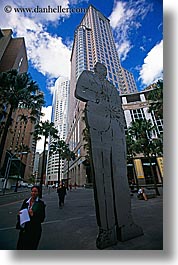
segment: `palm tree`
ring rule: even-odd
[[[150,165],[151,173],[153,179],[156,195],[160,195],[159,192],[154,174],[151,158],[153,156],[153,141],[152,136],[154,129],[155,129],[150,120],[140,119],[135,121],[134,121],[128,129],[130,134],[135,138],[135,142],[134,151],[137,153],[143,153],[145,157],[147,157],[149,161]],[[154,142],[155,145],[157,143],[155,142]]]
[[[158,135],[158,138],[155,138],[151,139],[150,144],[150,154],[155,157],[163,156],[163,140],[162,135]],[[160,173],[161,179],[162,185],[163,183],[163,179]]]
[[[27,108],[30,112],[31,118],[36,119],[41,113],[41,108],[44,103],[44,98],[43,94],[39,90],[38,85],[32,80],[30,75],[26,73],[19,74],[17,70],[11,70],[7,72],[0,73],[0,85],[1,105],[3,104],[4,107],[1,106],[1,115],[4,115],[6,111],[6,120],[2,119],[3,125],[3,131],[0,144],[0,161],[1,161],[8,131],[10,124],[11,126],[13,112],[20,107]]]
[[[149,104],[149,112],[155,111],[154,112],[155,116],[161,118],[159,119],[163,119],[163,80],[157,80],[159,81],[155,84],[154,85],[155,89],[151,91],[150,92],[148,96]]]
[[[24,152],[29,153],[31,152],[29,146],[23,143],[21,143],[16,150],[16,152],[20,153]]]
[[[42,135],[43,137],[44,135],[44,145],[43,149],[42,166],[40,180],[40,198],[42,198],[42,191],[43,179],[43,175],[45,167],[45,153],[47,142],[48,137],[50,136],[57,140],[58,136],[58,130],[54,127],[54,123],[53,122],[45,121],[46,122],[41,122],[36,125],[35,124],[35,129],[33,133],[35,140],[40,140]]]
[[[50,153],[48,154],[58,153],[59,158],[58,159],[58,187],[60,184],[60,165],[61,159],[64,159],[65,157],[65,153],[67,149],[67,145],[66,145],[65,141],[64,141],[60,139],[56,139],[55,142],[54,140],[50,146]]]
[[[71,160],[75,160],[75,153],[74,152],[70,150],[68,145],[66,145],[66,148],[63,155],[64,155],[64,157],[67,161],[67,190],[68,188],[69,174],[69,164]]]
[[[3,101],[2,100],[1,98],[0,101],[0,138],[2,134],[4,129],[5,123],[5,119],[7,114],[6,110],[6,106],[5,106]]]
[[[127,154],[127,158],[128,162],[131,160],[133,164],[133,170],[134,180],[136,184],[137,188],[138,191],[139,187],[139,186],[136,172],[134,162],[134,157],[136,154],[135,149],[137,148],[133,135],[128,131],[130,130],[127,130],[126,135],[126,140]]]

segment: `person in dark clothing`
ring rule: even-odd
[[[31,196],[29,199],[25,199],[23,202],[18,215],[18,221],[16,227],[18,229],[20,229],[19,236],[17,244],[17,250],[36,250],[38,246],[41,236],[42,229],[41,224],[44,221],[45,217],[45,205],[43,201],[38,198],[40,189],[38,186],[33,186],[31,189]],[[20,218],[21,210],[22,210],[27,208],[30,219],[31,220],[24,223],[24,224],[20,225]]]
[[[61,209],[64,205],[64,201],[66,193],[66,189],[65,185],[60,185],[62,186],[58,187],[57,191],[59,199],[59,206]]]

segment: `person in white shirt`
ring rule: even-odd
[[[139,199],[143,199],[147,201],[148,200],[147,196],[143,187],[141,187],[138,191],[137,196]]]
[[[16,228],[21,230],[20,231],[19,236],[17,244],[17,250],[36,250],[38,246],[41,236],[42,229],[40,224],[44,221],[45,217],[45,205],[43,201],[38,198],[40,189],[39,186],[33,186],[31,189],[31,197],[27,199],[24,200],[20,209],[18,216],[18,221],[20,221],[20,218],[21,210],[26,209],[28,210],[29,217],[30,220],[26,222],[21,226],[19,222]]]

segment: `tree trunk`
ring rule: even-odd
[[[59,158],[58,162],[59,160],[58,171],[58,188],[60,185],[60,164],[61,160],[60,162],[61,158],[61,154],[59,150]]]
[[[23,159],[23,155],[24,154],[20,155],[20,162],[19,173],[17,178],[16,185],[14,192],[17,192],[18,191],[18,187],[19,177],[21,177],[21,164]]]
[[[6,165],[5,175],[4,178],[5,176],[5,181],[3,187],[3,194],[4,196],[6,190],[9,174],[10,172],[11,162],[12,164],[11,157],[9,157]]]
[[[69,177],[69,164],[70,160],[68,158],[68,161],[67,166],[68,164],[67,173],[67,189],[68,191],[68,187]]]
[[[8,130],[11,123],[11,120],[13,111],[13,107],[11,106],[7,117],[7,121],[6,121],[3,134],[1,139],[0,148],[0,170],[3,165],[2,164],[2,158],[5,144],[7,135],[8,135]]]
[[[45,167],[45,157],[46,143],[47,138],[45,135],[44,146],[43,152],[42,163],[41,173],[40,182],[40,192],[39,197],[42,198],[42,194],[43,180],[43,175]]]

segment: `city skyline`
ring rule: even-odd
[[[70,77],[70,62],[71,50],[74,38],[74,33],[75,29],[79,24],[85,13],[43,13],[15,12],[14,7],[24,8],[31,7],[31,8],[42,7],[55,7],[60,5],[63,7],[86,8],[91,4],[108,18],[109,17],[118,53],[122,66],[133,73],[137,86],[139,91],[157,79],[162,77],[163,66],[162,65],[162,56],[163,39],[162,34],[163,22],[162,1],[149,0],[127,1],[106,1],[103,3],[95,0],[85,1],[65,1],[67,0],[59,1],[54,0],[49,3],[46,1],[41,2],[37,0],[32,1],[28,6],[14,0],[10,0],[8,4],[13,10],[7,14],[4,10],[8,3],[4,0],[0,4],[3,14],[0,19],[1,28],[12,28],[15,37],[23,36],[25,40],[29,62],[29,71],[33,79],[38,83],[41,90],[45,93],[46,107],[52,105],[52,93],[55,81],[60,76]]]

